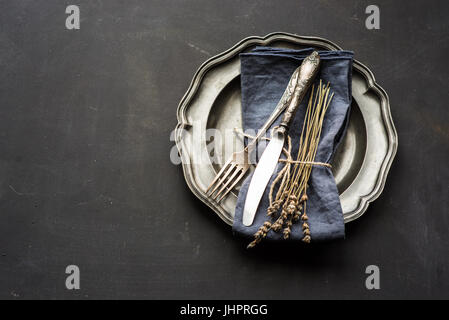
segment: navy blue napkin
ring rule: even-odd
[[[303,59],[313,51],[313,49],[296,50],[266,47],[257,47],[252,52],[240,54],[241,64],[241,77],[243,128],[246,132],[253,132],[259,129],[274,110],[286,87],[294,70],[301,64]],[[315,161],[329,163],[338,145],[344,136],[349,117],[352,96],[351,91],[351,81],[353,53],[349,51],[319,51],[321,62],[321,66],[315,81],[315,87],[319,82],[319,78],[325,83],[330,82],[331,92],[335,93],[325,117],[322,132]],[[309,182],[307,209],[312,242],[344,238],[345,230],[339,195],[331,169],[323,166],[313,166]],[[242,224],[243,209],[249,184],[253,176],[248,176],[243,183],[240,190],[234,216],[233,231],[238,235],[250,238],[267,219],[266,211],[269,204],[268,196],[269,188],[267,188],[261,201],[253,224],[247,227]],[[297,152],[298,145],[310,89],[297,112],[289,133],[292,139],[293,158]],[[303,235],[300,223],[294,223],[289,240],[297,241],[302,239]],[[282,240],[282,233],[270,230],[266,238],[270,240]],[[279,163],[270,181],[269,185],[285,164]],[[282,116],[272,126],[278,125]]]

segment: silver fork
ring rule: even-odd
[[[243,150],[235,152],[232,155],[217,174],[206,190],[206,195],[219,202],[224,199],[243,177],[250,167],[249,155],[254,149],[260,139],[289,104],[290,101],[298,80],[300,66],[293,73],[285,91],[275,109],[256,136]]]
[[[207,189],[206,194],[214,200],[218,198],[217,202],[220,202],[236,185],[243,177],[250,167],[248,156],[248,146],[242,150],[237,152],[234,152],[230,158],[221,169]]]

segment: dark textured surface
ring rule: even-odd
[[[0,298],[400,298],[441,298],[449,296],[449,212],[449,150],[448,71],[449,26],[447,1],[375,1],[381,10],[381,30],[369,31],[364,26],[366,1],[285,1],[282,6],[272,1],[79,1],[81,12],[81,31],[65,30],[65,3],[60,1],[10,1],[0,2]],[[176,108],[195,71],[204,60],[228,48],[245,36],[266,34],[275,31],[327,37],[346,49],[354,50],[356,58],[372,68],[378,81],[389,92],[393,117],[399,134],[399,149],[382,196],[372,204],[361,219],[347,225],[347,240],[308,248],[286,247],[282,250],[268,246],[249,252],[231,234],[231,229],[191,194],[184,182],[181,168],[170,163],[169,154],[173,144],[168,137],[176,122]],[[81,291],[65,290],[65,266],[75,264],[81,268]],[[381,272],[381,290],[365,290],[365,267],[371,264],[379,265]]]

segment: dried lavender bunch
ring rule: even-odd
[[[264,223],[254,236],[254,240],[247,247],[251,248],[258,244],[267,234],[271,229],[275,232],[279,232],[283,229],[283,238],[288,239],[291,234],[293,224],[300,221],[303,234],[302,242],[310,243],[312,239],[306,211],[306,205],[308,198],[307,193],[308,183],[313,165],[329,165],[314,162],[321,134],[323,124],[324,116],[329,106],[333,96],[330,92],[330,87],[329,83],[324,86],[321,81],[316,91],[314,85],[312,88],[301,133],[297,157],[294,162],[291,158],[291,142],[289,137],[289,146],[286,153],[287,159],[279,160],[287,163],[282,170],[281,170],[271,186],[269,195],[270,205],[267,210],[267,216],[272,220]],[[278,183],[280,185],[275,198],[273,200],[273,190]]]

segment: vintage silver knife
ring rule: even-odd
[[[278,128],[274,132],[268,145],[265,149],[257,165],[248,189],[243,212],[243,223],[246,227],[252,225],[259,204],[265,190],[278,162],[290,124],[293,120],[297,109],[314,79],[320,64],[320,58],[318,52],[314,51],[307,57],[303,61],[299,70],[298,80],[290,103],[284,114],[281,122]]]
[[[293,96],[299,76],[299,71],[301,67],[299,66],[293,73],[285,90],[275,109],[264,124],[254,139],[242,150],[233,153],[220,170],[206,190],[206,195],[219,202],[225,197],[244,176],[250,167],[251,161],[249,157],[255,149],[260,138],[266,134],[266,132],[283,111],[288,107]]]

